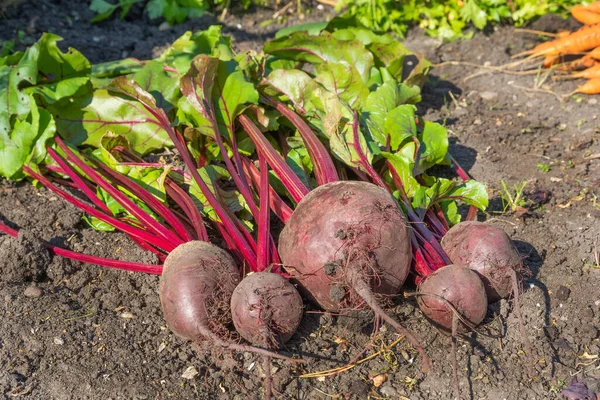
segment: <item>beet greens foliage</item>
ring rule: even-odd
[[[181,36],[155,60],[124,59],[93,66],[74,48],[63,53],[57,46],[60,37],[47,33],[27,51],[0,58],[0,175],[12,180],[49,178],[52,182],[76,185],[101,212],[84,217],[95,230],[115,230],[114,218],[136,225],[154,226],[143,214],[176,230],[181,241],[206,236],[203,218],[213,223],[233,252],[256,270],[257,226],[261,193],[268,193],[268,204],[276,216],[286,223],[294,207],[312,188],[343,178],[372,181],[393,193],[412,222],[419,222],[412,247],[424,248],[426,260],[437,266],[447,262],[436,241],[461,218],[457,201],[484,210],[487,206],[487,195],[484,185],[468,178],[458,166],[461,182],[430,175],[431,166],[456,166],[448,152],[448,129],[417,114],[417,105],[421,100],[421,91],[431,63],[411,52],[390,35],[377,35],[366,29],[343,26],[335,21],[314,26],[308,31],[286,31],[264,45],[264,51],[236,54],[218,26]],[[82,164],[66,166],[61,159],[67,145],[82,152]],[[128,228],[134,240],[142,240],[156,251],[170,236],[150,238]],[[106,179],[116,184],[116,193],[97,183],[85,165],[102,170]],[[268,170],[268,186],[260,176],[257,160],[261,157]],[[274,240],[270,235],[266,239],[274,250]],[[133,205],[124,206],[123,194]],[[275,250],[271,262],[278,262]]]

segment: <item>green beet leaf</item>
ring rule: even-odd
[[[320,65],[318,69],[318,73],[315,79],[316,82],[322,85],[325,89],[338,95],[342,101],[349,105],[353,109],[358,110],[361,108],[369,94],[369,89],[363,81],[355,67],[342,62],[337,63],[325,63]]]
[[[446,128],[445,128],[439,124],[429,121],[424,121],[424,127],[418,135],[420,143],[418,155],[418,168],[415,169],[415,175],[421,174],[431,167],[438,164],[446,164],[445,159],[448,149],[448,134]]]
[[[165,70],[163,63],[156,61],[149,61],[139,70],[133,76],[133,80],[146,91],[150,93],[155,99],[157,106],[161,108],[167,113],[174,109],[181,95],[179,88],[179,74]]]
[[[263,89],[266,94],[276,96],[283,96],[282,101],[290,100],[296,108],[304,110],[304,94],[309,90],[308,87],[314,83],[312,79],[305,71],[294,69],[287,70],[283,69],[278,69],[271,72],[266,79],[266,84]]]
[[[417,135],[417,130],[415,118],[416,107],[413,105],[400,105],[390,111],[385,118],[384,123],[384,130],[390,137],[390,145],[392,151],[396,151],[405,140],[409,138]]]
[[[388,114],[397,107],[406,104],[417,104],[420,100],[420,89],[416,86],[410,87],[401,83],[399,84],[393,80],[388,80],[373,91],[369,93],[362,111],[362,117],[364,122],[369,128],[374,139],[382,146],[386,146],[387,141],[390,134],[389,127],[386,128],[385,122]],[[414,112],[411,112],[412,108],[408,106],[407,113],[411,115],[414,122]],[[393,141],[398,145],[398,140],[402,141],[402,138],[397,138]],[[409,129],[412,133],[414,128],[410,125]],[[391,130],[395,132],[396,128]]]
[[[312,36],[305,32],[296,32],[291,35],[279,38],[266,43],[264,47],[265,52],[280,58],[312,63],[316,65],[326,63],[335,63],[342,62],[354,67],[358,72],[363,82],[368,82],[371,69],[374,65],[374,61],[373,54],[367,50],[363,44],[357,40],[336,40],[331,33],[323,32],[318,36]]]
[[[28,96],[30,106],[30,112],[24,119],[17,119],[11,129],[10,133],[6,134],[0,131],[0,176],[14,180],[21,180],[24,176],[21,170],[22,166],[26,163],[32,166],[41,162],[45,158],[46,152],[45,147],[54,135],[56,131],[56,127],[53,119],[49,112],[38,107],[32,97]]]
[[[234,55],[231,45],[231,38],[221,35],[221,26],[213,25],[206,30],[193,33],[188,31],[174,42],[171,46],[164,51],[157,61],[166,63],[168,65],[175,67],[180,74],[187,72],[194,58],[200,54],[206,54],[220,59],[226,61],[233,59]]]
[[[410,157],[407,157],[401,153],[380,152],[380,153],[387,161],[390,169],[393,169],[398,176],[403,187],[403,193],[409,198],[413,198],[421,186],[415,178],[413,174],[414,162]]]
[[[178,115],[181,121],[189,122],[210,137],[214,137],[217,133],[222,135],[230,141],[234,133],[235,118],[242,113],[249,104],[258,104],[258,93],[253,84],[247,81],[242,70],[235,69],[235,64],[226,62],[205,55],[201,55],[195,58],[190,69],[181,80],[181,90],[185,100],[180,101],[180,111]]]
[[[45,104],[51,104],[61,99],[70,97],[80,92],[81,88],[87,85],[90,80],[91,66],[88,60],[79,52],[71,48],[64,54],[55,43],[63,39],[57,35],[46,33],[38,42],[28,49],[21,62],[30,62],[34,64],[37,72],[33,86],[24,89],[28,92],[38,95]]]
[[[51,108],[56,119],[58,130],[64,139],[74,145],[78,146],[84,144],[97,147],[102,137],[109,132],[126,135],[132,147],[137,153],[144,154],[167,147],[172,145],[167,133],[152,111],[144,107],[143,103],[126,95],[110,90],[100,89],[90,95],[77,99],[74,103],[69,102],[61,103]],[[148,101],[154,102],[154,98],[148,94]],[[131,81],[130,84],[138,85]]]

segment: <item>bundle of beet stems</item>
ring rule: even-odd
[[[164,186],[169,202],[162,203],[144,187],[125,174],[120,173],[92,155],[85,155],[66,145],[60,138],[56,136],[57,151],[48,146],[47,150],[57,166],[46,165],[43,173],[34,171],[27,166],[23,167],[27,174],[55,193],[91,216],[126,234],[143,249],[154,253],[164,265],[152,265],[108,259],[70,251],[48,244],[48,249],[55,254],[66,258],[112,268],[161,275],[160,286],[161,305],[169,327],[177,336],[196,342],[206,340],[228,349],[263,355],[267,363],[265,369],[267,376],[266,397],[270,399],[270,358],[275,357],[294,362],[303,362],[271,351],[289,340],[299,325],[302,315],[302,298],[277,267],[273,272],[266,272],[278,258],[276,251],[271,252],[272,239],[269,232],[268,189],[260,193],[262,212],[258,211],[257,220],[260,224],[257,238],[243,234],[241,223],[228,207],[199,177],[207,200],[222,218],[213,221],[230,250],[238,259],[256,273],[247,276],[240,282],[242,275],[235,261],[229,254],[210,242],[203,217],[193,200],[178,182],[185,179],[186,173],[182,171],[170,171],[164,178]],[[110,150],[123,162],[119,165],[135,166],[148,170],[164,170],[164,166],[148,163],[122,146],[116,146]],[[115,216],[98,191],[105,190],[128,215]],[[227,327],[232,321],[242,338],[260,347],[251,346],[232,341]],[[264,157],[259,157],[261,170],[258,182],[267,189],[268,167]],[[0,223],[0,230],[17,238],[18,231]],[[180,148],[183,158],[190,162],[191,158],[183,144]],[[86,198],[87,202],[62,187],[76,190]]]
[[[161,275],[160,300],[168,325],[176,335],[195,341],[208,340],[231,350],[249,351],[266,356],[298,361],[273,352],[291,338],[302,317],[302,300],[295,286],[307,300],[330,312],[367,308],[407,338],[421,356],[422,370],[429,370],[430,362],[418,339],[383,308],[393,296],[399,296],[410,273],[418,285],[417,300],[426,318],[442,331],[456,336],[475,328],[485,317],[488,303],[513,294],[517,300],[522,272],[521,259],[504,232],[479,222],[460,222],[459,202],[470,206],[466,220],[473,220],[488,204],[484,185],[471,179],[448,153],[448,132],[444,127],[417,116],[415,104],[420,101],[420,87],[430,65],[423,59],[409,72],[403,59],[411,53],[390,36],[375,35],[366,29],[342,27],[334,20],[318,34],[298,31],[266,43],[264,53],[235,55],[218,29],[182,37],[156,61],[109,64],[76,72],[89,77],[85,101],[46,101],[50,96],[32,98],[43,112],[45,106],[57,119],[57,135],[35,151],[21,171],[83,210],[93,228],[125,232],[139,247],[155,254],[162,265],[148,265],[94,257],[47,245],[57,255],[104,266]],[[143,156],[166,145],[174,147],[185,168],[145,161]],[[434,165],[452,166],[462,181],[439,178],[426,173]],[[210,222],[230,253],[210,243],[205,224]],[[271,212],[286,225],[276,240],[271,229]],[[237,343],[226,327],[231,320],[239,334],[254,346]],[[80,131],[73,131],[74,120],[87,136],[82,144]],[[0,224],[1,230],[16,237],[17,231]],[[79,152],[61,137],[84,147]],[[271,393],[267,367],[267,398]],[[523,334],[530,358],[530,345]]]

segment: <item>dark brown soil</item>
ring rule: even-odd
[[[558,83],[529,76],[508,75],[447,64],[434,69],[432,81],[425,87],[421,111],[427,118],[444,122],[452,131],[451,152],[475,178],[488,185],[493,198],[489,214],[479,217],[505,229],[515,242],[531,272],[522,297],[526,328],[534,345],[537,376],[530,380],[526,375],[528,356],[523,353],[515,314],[506,300],[490,306],[489,328],[503,331],[502,341],[477,334],[459,345],[459,367],[464,399],[558,399],[557,388],[577,374],[592,391],[599,392],[600,372],[598,365],[600,319],[599,268],[594,257],[600,237],[600,207],[595,199],[600,190],[600,141],[597,97],[584,96],[563,102],[553,95],[532,88],[568,93],[578,84],[574,82]],[[81,213],[43,189],[2,181],[0,185],[0,220],[29,234],[18,240],[0,235],[0,316],[0,396],[9,399],[249,399],[262,397],[261,361],[253,356],[198,349],[174,337],[166,327],[159,307],[157,277],[76,264],[48,254],[34,238],[41,237],[58,245],[98,255],[148,262],[156,262],[121,235],[95,232],[81,222]],[[365,398],[451,399],[452,389],[449,339],[428,325],[412,301],[398,299],[394,314],[421,337],[433,362],[433,372],[420,376],[416,352],[403,341],[392,351],[328,379],[298,379],[298,374],[343,366],[369,344],[373,324],[366,315],[330,316],[308,307],[300,329],[285,348],[310,361],[302,370],[274,360],[274,388],[278,398],[298,399]],[[14,39],[20,29],[26,31],[25,44],[35,41],[44,30],[65,36],[64,44],[79,49],[94,63],[127,57],[150,58],[186,30],[203,29],[216,20],[209,16],[162,32],[135,7],[128,21],[112,20],[90,26],[86,0],[38,0],[9,8],[0,26],[0,40]],[[408,37],[407,47],[423,53],[434,62],[459,60],[500,65],[510,61],[510,55],[532,46],[536,38],[506,27],[475,35],[473,40],[442,44],[413,30]],[[259,22],[272,17],[272,11],[262,11],[228,18],[226,32],[233,35],[238,49],[257,48],[282,25],[260,26]],[[504,214],[500,197],[501,180],[511,186],[526,181],[525,194],[536,206]],[[575,27],[575,22],[546,16],[532,27],[550,30]],[[381,329],[379,337],[389,344],[398,337],[389,329]],[[387,381],[376,388],[371,377],[387,373]],[[304,19],[326,18],[327,9]],[[481,71],[486,73],[465,81],[466,76]],[[368,354],[382,345],[376,340]],[[285,24],[298,23],[293,16]]]

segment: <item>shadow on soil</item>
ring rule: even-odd
[[[544,303],[544,330],[543,328],[544,335],[552,351],[552,358],[550,376],[554,376],[555,368],[555,363],[563,364],[560,358],[558,348],[556,342],[557,336],[554,331],[550,318],[551,300],[547,286],[541,281],[537,279],[540,269],[543,265],[547,250],[543,250],[541,254],[530,243],[517,240],[513,240],[513,243],[519,252],[523,260],[523,264],[529,276],[525,277],[526,283],[525,290],[532,290],[539,289],[543,295]]]
[[[422,89],[422,102],[418,105],[420,113],[424,113],[430,110],[439,110],[449,105],[450,104],[462,95],[463,91],[452,82],[446,80],[441,77],[431,73],[427,82]],[[446,125],[450,125],[455,122],[456,118],[448,118],[446,121]]]

